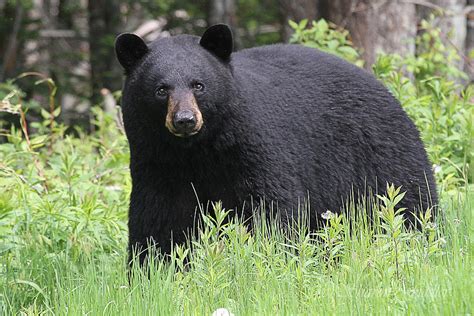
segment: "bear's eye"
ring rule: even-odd
[[[193,89],[197,91],[203,91],[204,87],[205,86],[201,83],[197,82],[193,84]]]
[[[156,91],[156,95],[160,97],[163,97],[167,96],[168,92],[168,91],[167,87],[163,86],[159,87]]]

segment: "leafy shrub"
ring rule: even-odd
[[[335,24],[329,23],[322,19],[321,20],[312,22],[311,28],[307,28],[308,24],[308,20],[304,19],[297,23],[293,21],[289,21],[290,26],[293,28],[294,32],[290,39],[290,43],[295,43],[302,44],[309,47],[318,49],[335,55],[354,63],[359,66],[363,66],[363,62],[360,58],[360,55],[348,38],[349,32],[346,30],[338,28]]]
[[[7,135],[7,143],[0,144],[0,218],[4,219],[0,224],[0,237],[4,242],[2,251],[35,244],[55,252],[59,249],[77,256],[93,252],[98,246],[103,251],[114,251],[125,241],[125,227],[126,208],[130,186],[128,170],[128,148],[125,137],[114,125],[114,117],[99,110],[95,110],[97,130],[89,135],[77,129],[78,136],[65,134],[66,127],[60,123],[51,124],[60,111],[53,108],[52,113],[42,110],[44,121],[27,124],[19,90],[13,89],[11,94],[5,96],[2,102],[3,109],[20,116],[21,129],[12,128]],[[37,132],[30,136],[29,132],[33,127]]]

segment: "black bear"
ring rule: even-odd
[[[169,253],[173,243],[183,242],[187,231],[194,225],[198,197],[201,202],[221,200],[225,208],[241,209],[252,198],[275,202],[283,219],[291,219],[299,202],[309,198],[309,216],[313,223],[327,210],[338,212],[351,192],[365,192],[367,188],[385,189],[387,181],[407,192],[402,204],[410,211],[420,207],[424,208],[437,203],[435,181],[419,133],[398,102],[379,81],[367,72],[341,59],[314,49],[295,45],[271,45],[233,52],[232,31],[225,25],[214,25],[206,30],[202,37],[183,35],[159,39],[147,45],[140,37],[129,33],[121,34],[116,41],[116,54],[126,74],[122,97],[123,117],[131,155],[132,190],[129,214],[129,249],[143,249],[150,241],[157,244],[163,253]],[[248,207],[243,210],[244,216],[250,215],[252,210]],[[142,251],[141,260],[147,255]]]

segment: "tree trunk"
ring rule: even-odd
[[[468,4],[471,8],[467,14],[467,30],[465,48],[465,55],[469,58],[465,65],[465,70],[468,74],[471,82],[474,81],[474,58],[470,57],[473,50],[474,52],[474,0],[468,0]]]
[[[282,38],[284,42],[288,42],[293,32],[288,23],[289,20],[294,20],[292,21],[298,22],[304,19],[308,19],[310,21],[320,18],[320,0],[279,0],[279,5],[282,22]]]
[[[6,46],[6,47],[3,59],[3,64],[0,68],[0,81],[3,81],[10,74],[12,74],[16,67],[18,51],[18,36],[22,22],[24,14],[24,10],[23,6],[20,2],[16,2],[15,15],[13,26]]]
[[[237,16],[236,11],[235,0],[209,0],[208,17],[208,24],[209,26],[222,23],[230,26],[232,30],[234,38],[234,44],[236,48],[239,48],[241,45],[237,28]]]
[[[365,61],[365,68],[370,69],[376,58],[377,52],[397,53],[403,55],[415,53],[415,44],[413,39],[416,34],[416,11],[415,4],[408,1],[396,0],[391,1],[387,0],[325,0],[323,8],[324,17],[335,23],[344,27],[349,30],[354,44],[358,47],[363,49],[363,57]]]
[[[222,23],[226,24],[232,27],[236,26],[236,15],[235,0],[211,0],[210,2],[208,22],[210,26],[211,25]]]
[[[89,24],[89,44],[90,56],[91,78],[91,85],[92,93],[91,97],[92,105],[100,102],[102,98],[100,92],[103,87],[112,91],[120,89],[121,85],[120,76],[120,68],[114,57],[114,40],[120,28],[121,19],[120,18],[120,10],[119,1],[109,0],[88,0]]]

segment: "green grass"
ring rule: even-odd
[[[85,253],[73,254],[60,247],[51,249],[32,242],[11,252],[0,260],[5,280],[0,293],[4,313],[75,315],[139,315],[210,314],[219,307],[226,307],[236,315],[275,314],[471,314],[474,302],[472,248],[473,231],[472,196],[462,205],[452,202],[445,209],[442,226],[432,230],[436,236],[429,245],[427,234],[420,232],[405,232],[403,227],[396,261],[390,234],[378,229],[385,221],[370,229],[359,222],[359,228],[348,230],[349,221],[342,217],[333,218],[326,229],[321,231],[319,237],[296,230],[287,239],[275,225],[260,224],[251,235],[238,221],[223,224],[221,220],[226,213],[216,206],[218,220],[208,219],[190,253],[185,247],[178,248],[170,260],[151,262],[150,278],[144,277],[142,271],[136,269],[130,285],[127,278],[125,259],[125,243],[117,243],[116,247],[105,252],[101,248]],[[29,237],[41,234],[32,230]]]

